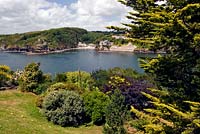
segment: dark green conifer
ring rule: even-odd
[[[126,17],[131,20],[131,24],[124,24],[127,28],[108,27],[112,29],[124,31],[129,39],[134,44],[140,44],[140,46],[147,48],[156,52],[163,51],[167,53],[166,55],[161,55],[156,58],[143,60],[142,66],[145,70],[145,72],[152,76],[158,84],[158,86],[166,88],[170,94],[170,102],[175,102],[182,106],[184,100],[199,101],[200,95],[200,5],[199,0],[167,0],[161,4],[160,0],[120,0],[120,2],[132,8],[134,10]]]
[[[126,106],[124,104],[125,99],[123,95],[121,94],[120,90],[115,90],[114,94],[111,97],[111,103],[107,106],[106,115],[106,124],[104,125],[103,132],[105,134],[126,134],[126,131],[123,126],[126,114]]]

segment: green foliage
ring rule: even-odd
[[[94,80],[94,86],[100,88],[98,89],[102,90],[104,85],[109,81],[110,76],[107,70],[99,70],[92,72],[92,74],[91,75]]]
[[[122,92],[121,93],[125,98],[125,104],[129,110],[131,105],[132,107],[132,105],[141,110],[144,108],[148,108],[153,106],[148,102],[150,100],[140,93],[142,92],[146,92],[150,94],[154,94],[148,90],[147,89],[155,86],[147,80],[145,79],[139,79],[139,80],[128,77],[115,76],[111,76],[109,81],[108,84],[104,85],[104,88],[103,92],[110,95],[113,94],[116,89],[118,89]]]
[[[50,45],[59,45],[64,47],[65,48],[72,48],[77,47],[78,43],[80,40],[81,35],[87,33],[87,31],[83,29],[75,28],[62,28],[60,29],[52,29],[48,31],[46,31],[46,34],[49,34],[48,38],[47,36],[47,41],[53,43]]]
[[[108,96],[101,92],[97,91],[93,91],[89,93],[85,93],[83,98],[84,100],[85,107],[86,113],[86,117],[87,115],[90,119],[91,117],[92,122],[96,125],[100,125],[104,123],[105,123],[105,112],[107,107],[110,102],[110,100]]]
[[[85,91],[90,89],[90,86],[93,82],[93,80],[90,74],[90,73],[83,71],[77,71],[73,72],[69,72],[58,74],[57,74],[55,79],[53,80],[56,82],[62,82],[68,84],[69,87],[71,84],[71,88],[73,86],[76,86],[79,91],[83,93]]]
[[[67,90],[77,92],[77,93],[82,94],[83,92],[81,88],[75,84],[73,83],[56,83],[52,85],[47,89],[47,92],[57,91],[62,90]]]
[[[116,68],[112,68],[107,71],[112,75],[116,75],[124,77],[122,76],[127,77],[128,77],[136,79],[143,77],[144,76],[140,74],[132,68],[128,68],[124,69],[119,67],[114,67]]]
[[[154,134],[161,133],[166,134],[170,133],[177,134],[189,134],[193,133],[196,134],[200,132],[200,103],[198,102],[185,101],[185,103],[189,105],[190,106],[190,110],[181,111],[176,105],[163,103],[163,100],[145,93],[142,93],[146,96],[153,101],[151,103],[156,107],[152,109],[145,109],[145,112],[141,112],[136,109],[132,106],[131,111],[132,112],[139,118],[134,121],[134,123],[138,124],[142,123],[143,124],[138,127],[137,125],[137,129],[144,132],[145,133],[150,134]]]
[[[42,83],[39,84],[37,88],[32,91],[36,94],[40,94],[45,93],[48,88],[52,85],[51,75],[49,74],[46,74],[42,75]]]
[[[200,93],[200,49],[199,45],[200,19],[200,4],[198,0],[181,1],[175,0],[166,0],[165,4],[160,4],[156,3],[160,0],[120,0],[120,2],[130,7],[134,10],[130,12],[127,18],[131,20],[131,24],[123,24],[127,27],[123,29],[123,30],[128,38],[135,43],[139,43],[149,48],[154,51],[166,51],[167,54],[156,58],[151,59],[147,59],[142,66],[149,75],[157,82],[159,86],[166,88],[169,92],[170,95],[169,102],[177,102],[178,105],[184,108],[185,104],[181,102],[185,101],[183,100],[199,101]]]
[[[37,88],[33,89],[33,93],[37,94],[38,95],[44,93],[45,93],[48,88],[52,83],[48,82],[43,82],[45,83],[38,84]]]
[[[49,91],[49,93],[54,91],[65,90],[67,89],[66,84],[59,82],[61,83],[56,83],[50,86],[47,90],[48,93]]]
[[[67,80],[66,82],[70,83],[74,83],[75,84],[82,89],[87,90],[90,88],[90,83],[93,81],[91,77],[90,73],[89,73],[82,71],[77,71],[73,72],[68,72],[66,73],[67,79]]]
[[[134,70],[132,68],[128,68],[124,69],[123,68],[115,67],[116,68],[112,68],[108,70],[99,70],[92,72],[92,74],[91,75],[94,80],[94,86],[98,87],[101,90],[103,90],[104,85],[108,84],[108,83],[110,79],[110,77],[114,76],[118,75],[116,76],[120,76],[124,77],[123,76],[132,78],[137,79],[144,77],[146,77],[138,73]]]
[[[36,103],[37,107],[38,107],[42,108],[42,104],[45,97],[50,93],[56,91],[63,91],[61,90],[69,91],[73,91],[79,94],[82,94],[83,92],[83,91],[80,87],[73,83],[65,83],[57,82],[59,83],[51,84],[53,83],[48,83],[40,84],[36,90],[38,91],[36,92],[43,91],[39,94],[42,94],[37,98]],[[47,92],[44,92],[45,91]]]
[[[85,34],[81,37],[81,41],[85,43],[91,43],[96,44],[100,42],[102,40],[106,40],[107,38],[107,40],[111,39],[111,33],[107,32],[87,32],[89,33]]]
[[[21,91],[28,92],[38,93],[43,92],[39,90],[42,88],[39,88],[39,84],[40,84],[44,81],[43,77],[43,73],[42,72],[39,68],[40,65],[36,63],[31,63],[27,65],[24,70],[20,78],[19,84],[19,88]],[[36,90],[38,89],[39,91]]]
[[[56,75],[56,76],[54,80],[56,82],[66,82],[67,81],[67,77],[65,73],[59,73],[57,74]]]
[[[21,47],[28,48],[37,49],[37,46],[42,44],[42,46],[45,50],[46,44],[50,50],[62,49],[67,48],[72,48],[77,47],[78,43],[81,39],[82,35],[86,34],[87,32],[86,30],[78,28],[57,28],[59,29],[44,30],[46,31],[36,32],[32,32],[20,34],[9,35],[5,36],[1,36],[0,41],[1,42],[8,48],[23,48]]]
[[[0,43],[2,43],[5,48],[12,51],[13,50],[18,50],[22,49],[26,51],[36,51],[40,49],[53,51],[56,50],[64,49],[73,48],[77,47],[79,42],[90,43],[95,43],[93,44],[99,43],[99,41],[107,39],[111,40],[113,38],[111,37],[112,33],[110,32],[88,32],[87,30],[79,28],[74,28],[66,27],[64,28],[60,28],[47,30],[41,31],[31,32],[20,34],[4,35],[0,35]]]
[[[145,119],[139,118],[141,119],[136,119],[129,122],[130,126],[136,129],[136,130],[142,132],[140,131],[144,131],[144,125],[145,125],[149,122]],[[137,134],[137,133],[136,132],[136,134]]]
[[[23,93],[19,91],[15,90],[9,90],[5,91],[1,91],[0,94],[0,104],[1,102],[0,111],[0,133],[3,134],[31,134],[29,133],[38,134],[92,134],[96,133],[97,134],[101,134],[101,132],[102,128],[97,126],[91,126],[71,127],[67,128],[59,126],[47,121],[45,117],[42,115],[41,110],[36,107],[34,102],[37,96],[33,94],[27,93]]]
[[[125,99],[123,95],[121,94],[120,90],[115,90],[114,94],[111,97],[111,103],[107,106],[106,113],[106,124],[104,125],[103,132],[105,134],[126,134],[126,131],[123,126],[124,125],[124,121],[127,113],[126,106],[124,105]]]
[[[7,82],[10,80],[11,80],[12,77],[10,67],[9,67],[5,65],[0,65],[0,87],[4,86],[6,83]]]
[[[60,91],[55,91],[48,94],[44,99],[42,108],[43,108],[45,116],[46,116],[48,120],[54,122],[52,123],[57,124],[63,126],[77,126],[81,125],[84,121],[84,106],[83,101],[79,95],[72,91],[66,91],[62,90]]]
[[[129,43],[129,41],[125,39],[113,39],[113,44],[119,46],[124,45]]]
[[[146,46],[154,51],[166,51],[167,54],[153,58],[149,58],[145,60],[142,60],[142,66],[145,70],[157,83],[160,90],[163,86],[167,90],[167,94],[158,94],[162,98],[157,98],[148,94],[142,93],[154,101],[151,103],[155,105],[155,109],[146,109],[145,112],[141,112],[132,107],[132,111],[138,116],[139,120],[144,119],[146,124],[141,125],[144,129],[139,129],[145,133],[154,134],[160,133],[185,134],[193,133],[196,134],[200,133],[199,120],[199,108],[200,86],[200,50],[199,46],[200,18],[200,4],[198,0],[182,0],[184,1],[176,0],[166,0],[164,4],[158,4],[158,0],[120,0],[120,2],[132,8],[134,11],[130,12],[127,18],[131,20],[131,24],[123,24],[127,27],[121,30],[125,32],[130,41]],[[188,100],[190,104],[185,103],[184,100]],[[116,28],[115,26],[110,28]]]

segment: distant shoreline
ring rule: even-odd
[[[88,46],[86,47],[81,47],[73,48],[58,50],[52,51],[38,52],[31,52],[23,51],[19,51],[13,50],[15,51],[7,50],[9,51],[5,50],[0,50],[0,52],[3,51],[1,52],[12,53],[19,53],[27,55],[45,55],[52,54],[61,53],[74,50],[95,50],[95,47]]]
[[[45,52],[38,53],[30,52],[25,52],[26,55],[46,55],[51,54],[62,53],[74,50],[95,50],[95,47],[91,47],[90,46],[86,47],[82,47],[72,48],[59,50],[53,51],[51,51],[47,52],[49,51]]]
[[[136,46],[131,45],[133,46],[128,45],[130,46],[113,46],[108,50],[109,49],[96,51],[102,53],[118,52],[136,53],[141,54],[163,54],[166,52],[156,52],[156,53],[151,51],[143,50],[140,51],[136,50]],[[95,50],[95,47],[93,46],[84,46],[82,47],[73,48],[58,50],[53,51],[39,52],[34,52],[18,51],[11,51],[1,50],[1,51],[9,53],[21,53],[29,56],[36,55],[44,55],[53,54],[62,53],[74,50]]]

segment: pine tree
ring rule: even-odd
[[[163,100],[146,93],[143,92],[144,95],[150,99],[151,99],[151,103],[156,107],[152,109],[147,109],[143,110],[146,112],[141,112],[136,109],[132,106],[131,111],[132,112],[139,118],[133,122],[135,123],[133,124],[137,124],[141,122],[142,121],[146,121],[142,123],[142,127],[137,127],[138,131],[139,132],[143,132],[147,134],[199,134],[200,132],[200,102],[183,101],[190,106],[190,110],[182,112],[176,105],[172,104],[167,104],[163,102]],[[158,95],[163,95],[163,90],[162,92],[158,90],[152,89],[152,92],[156,93],[156,91]],[[165,93],[166,97],[170,94]]]
[[[124,24],[126,28],[108,27],[112,29],[123,31],[132,43],[138,43],[147,48],[154,51],[165,51],[166,55],[159,55],[155,58],[148,58],[140,61],[143,63],[141,65],[144,69],[157,83],[157,86],[162,90],[156,90],[159,94],[160,98],[155,97],[145,93],[142,93],[152,100],[152,104],[156,105],[154,109],[146,109],[145,112],[141,112],[133,107],[131,111],[139,118],[134,124],[142,133],[157,134],[181,134],[200,134],[200,105],[199,101],[200,95],[200,4],[199,0],[167,0],[162,4],[160,4],[159,0],[121,0],[119,1],[134,10],[126,17],[131,20],[131,24]],[[165,94],[163,88],[167,90]]]
[[[159,38],[156,39],[154,44],[151,47],[152,49],[157,50],[163,49],[166,50],[167,54],[159,57],[155,59],[151,59],[147,64],[143,64],[145,71],[150,74],[155,75],[155,79],[159,84],[159,85],[168,89],[170,94],[171,94],[171,98],[177,102],[182,105],[182,101],[184,100],[199,101],[200,93],[200,45],[199,41],[200,37],[200,5],[199,3],[192,4],[188,4],[184,3],[179,5],[180,9],[174,9],[173,17],[169,25],[164,26],[160,32],[159,30]]]
[[[121,28],[111,26],[110,29],[120,30],[125,32],[130,41],[134,43],[138,43],[154,51],[166,51],[167,54],[152,59],[144,60],[142,66],[145,70],[145,72],[152,76],[157,83],[158,81],[158,86],[166,88],[170,92],[170,97],[169,102],[176,101],[181,107],[183,100],[199,101],[200,93],[200,5],[199,0],[167,0],[162,4],[159,3],[159,0],[120,0],[120,2],[134,9],[128,14],[127,18],[131,20],[131,24],[123,24],[127,27]]]

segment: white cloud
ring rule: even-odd
[[[68,6],[55,3],[44,0],[0,0],[0,34],[23,32],[41,30],[58,27],[68,27],[72,26],[85,28],[89,30],[105,30],[105,27],[109,25],[119,25],[123,21],[127,21],[125,18],[129,9],[115,0],[79,0],[75,3]]]

